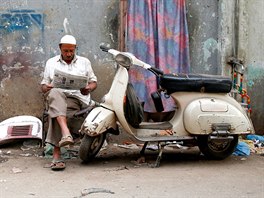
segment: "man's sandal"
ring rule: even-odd
[[[54,170],[62,170],[66,168],[66,165],[64,161],[60,160],[55,160],[57,161],[52,161],[51,165],[50,166],[51,169]]]
[[[69,136],[62,137],[61,141],[59,143],[59,147],[62,147],[68,145],[74,144],[74,141],[72,136],[68,135]]]

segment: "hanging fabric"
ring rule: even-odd
[[[146,62],[151,65],[164,71],[164,73],[189,73],[189,51],[188,34],[185,3],[185,0],[128,0],[127,5],[127,20],[126,43],[126,50],[134,54],[138,58]],[[144,108],[144,112],[156,112],[153,102],[151,98],[151,93],[157,91],[157,80],[155,75],[150,72],[137,67],[132,67],[129,72],[130,77],[130,81],[133,85],[140,100],[145,103]],[[174,103],[171,98],[168,99],[163,97],[164,112],[173,111],[175,107]]]

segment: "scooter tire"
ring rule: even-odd
[[[222,160],[230,156],[234,151],[238,143],[238,135],[233,135],[233,139],[228,141],[229,140],[227,140],[221,144],[221,143],[218,142],[216,145],[216,142],[210,139],[208,135],[202,135],[197,137],[198,145],[198,146],[200,150],[204,155],[207,159],[218,160]]]
[[[79,158],[85,163],[89,162],[93,160],[100,150],[105,140],[106,136],[106,134],[104,133],[97,136],[92,137],[87,135],[83,135],[85,136],[81,139],[81,142],[79,150]]]

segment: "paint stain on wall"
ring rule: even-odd
[[[206,40],[203,44],[203,46],[204,62],[207,62],[210,57],[211,57],[212,53],[214,53],[218,48],[218,44],[216,40],[212,38],[210,38]]]
[[[14,73],[27,72],[28,67],[39,65],[40,59],[41,61],[41,56],[44,52],[42,45],[42,36],[44,27],[43,18],[44,18],[43,14],[38,12],[34,10],[9,10],[4,12],[0,13],[0,43],[1,41],[0,50],[0,81],[8,76],[9,76],[10,72]]]
[[[25,31],[27,31],[34,26],[37,26],[37,28],[42,29],[43,29],[43,15],[35,12],[34,10],[11,10],[6,13],[1,13],[0,16],[0,30],[3,30],[7,32],[7,33],[11,33],[15,31],[27,30]]]
[[[33,49],[37,46],[40,46],[42,41],[42,34],[44,30],[44,23],[43,21],[44,15],[34,10],[11,10],[0,13],[0,40],[1,44],[0,48],[1,54],[10,52],[14,52],[19,51],[26,47],[32,47]]]
[[[263,88],[264,72],[264,67],[263,63],[259,62],[257,63],[249,64],[247,67],[247,86],[248,94],[250,95],[251,99],[252,112],[251,117],[256,133],[257,134],[263,135],[264,134],[263,127],[264,127],[263,122],[263,117],[264,107],[263,98],[264,92]]]
[[[246,84],[250,87],[253,87],[254,86],[254,82],[257,81],[264,79],[264,67],[259,64],[252,64],[247,66],[248,70],[247,77],[248,83]]]

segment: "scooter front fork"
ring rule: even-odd
[[[156,168],[160,166],[160,162],[162,158],[162,155],[165,144],[160,144],[162,143],[158,142],[158,147],[159,153],[156,160],[154,164],[151,165],[152,168]],[[140,152],[140,155],[143,156],[145,155],[145,151],[146,147],[148,144],[148,142],[145,142]]]

